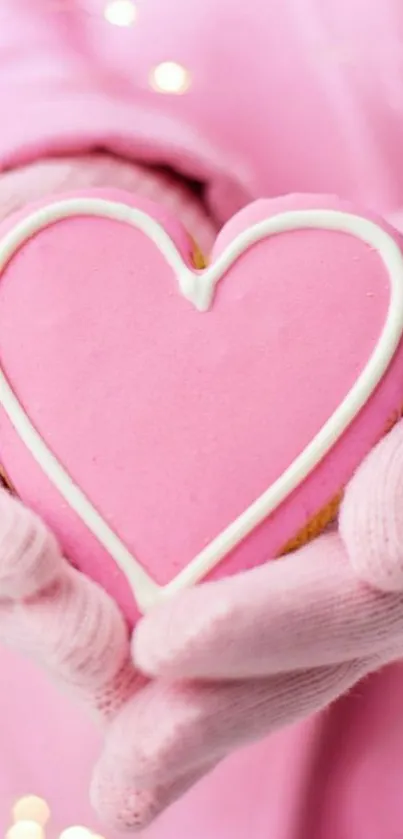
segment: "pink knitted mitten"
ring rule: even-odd
[[[339,532],[328,533],[296,553],[239,576],[195,588],[166,603],[140,623],[133,641],[133,658],[138,668],[154,680],[122,709],[106,732],[105,749],[94,775],[93,799],[102,814],[117,825],[133,828],[161,810],[233,750],[327,706],[366,674],[403,655],[403,540],[401,510],[403,478],[403,423],[399,424],[370,456],[348,488],[342,510]]]

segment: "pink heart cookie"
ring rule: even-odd
[[[124,193],[95,191],[30,208],[5,224],[0,232],[0,435],[0,459],[22,499],[40,513],[57,534],[70,561],[107,588],[133,623],[139,613],[179,587],[252,567],[278,554],[288,540],[334,497],[384,431],[388,421],[403,401],[403,259],[398,234],[379,220],[334,198],[294,197],[257,202],[236,216],[219,235],[210,267],[198,272],[192,265],[192,244],[182,228],[151,204],[136,202]]]

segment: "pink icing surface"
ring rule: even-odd
[[[249,249],[220,282],[211,311],[202,314],[180,296],[175,276],[154,244],[142,233],[115,221],[78,218],[58,223],[36,236],[14,257],[2,278],[0,301],[0,358],[10,382],[49,447],[148,572],[164,585],[262,493],[309,443],[349,390],[368,359],[383,326],[390,297],[388,276],[377,253],[351,236],[321,231],[300,231],[278,235]],[[251,567],[275,555],[288,539],[341,487],[380,434],[401,396],[402,353],[398,354],[386,378],[364,411],[313,475],[214,571],[215,576]],[[132,596],[116,565],[52,487],[1,413],[2,459],[21,496],[45,518],[59,536],[69,558],[109,590],[132,619],[134,615]],[[240,227],[287,208],[313,205],[346,208],[334,199],[291,199],[255,204],[231,225]],[[186,257],[190,246],[182,231],[163,215],[162,220]]]

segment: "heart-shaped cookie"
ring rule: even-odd
[[[153,206],[116,192],[95,191],[30,208],[3,226],[0,241],[0,403],[0,460],[21,498],[40,513],[58,535],[68,557],[114,596],[132,622],[161,597],[197,581],[246,569],[277,555],[288,541],[338,494],[403,400],[403,261],[399,236],[384,223],[336,199],[298,197],[258,202],[240,213],[220,234],[210,265],[201,272],[192,265],[192,243],[181,227]]]

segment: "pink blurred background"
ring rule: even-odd
[[[0,696],[0,738],[1,760],[0,783],[0,836],[4,835],[11,822],[11,810],[16,800],[30,793],[44,798],[52,810],[52,819],[47,830],[47,839],[53,839],[65,828],[72,825],[83,825],[95,832],[102,832],[90,807],[88,796],[90,768],[98,749],[98,738],[96,730],[83,711],[79,711],[67,698],[61,695],[42,673],[18,656],[0,649],[0,671],[8,675],[2,682]]]

